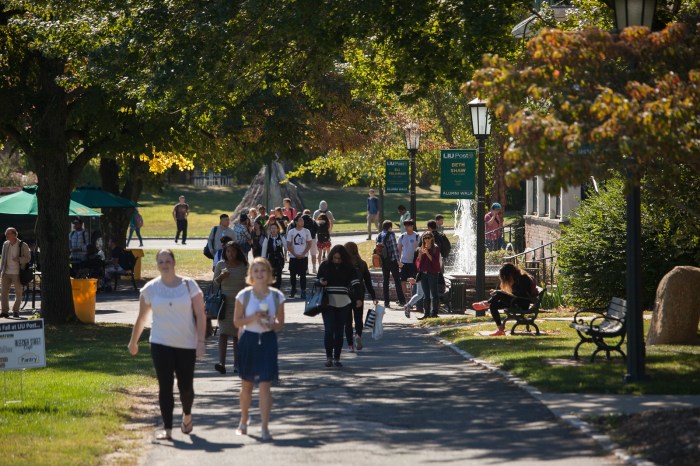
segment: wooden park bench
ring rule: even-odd
[[[535,321],[538,315],[541,304],[544,294],[544,288],[537,286],[538,296],[533,300],[520,297],[513,297],[508,307],[504,309],[506,316],[503,322],[504,327],[509,320],[516,321],[510,331],[511,335],[515,335],[515,330],[518,325],[525,325],[528,332],[530,332],[530,326],[535,327],[536,335],[540,336],[540,331]]]
[[[597,347],[591,356],[590,361],[593,362],[598,352],[606,351],[606,359],[610,360],[610,353],[614,351],[619,352],[624,361],[627,357],[621,349],[626,335],[626,319],[627,311],[625,299],[613,297],[607,308],[591,309],[581,309],[574,316],[574,320],[569,326],[576,330],[581,340],[575,348],[573,358],[579,359],[578,350],[583,343],[594,343]],[[592,314],[593,318],[589,320]]]

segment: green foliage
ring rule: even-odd
[[[556,309],[566,305],[567,303],[567,298],[564,292],[564,283],[561,275],[557,275],[556,283],[552,286],[545,289],[545,293],[542,299],[541,308],[544,309]]]
[[[626,206],[623,180],[613,179],[606,182],[598,195],[590,191],[590,197],[583,201],[568,225],[562,228],[562,236],[555,246],[561,278],[574,303],[586,305],[605,305],[612,296],[625,297],[626,260]],[[642,266],[643,298],[648,306],[653,300],[657,285],[663,276],[677,265],[685,265],[697,261],[698,237],[686,236],[682,243],[675,233],[685,228],[686,218],[668,211],[667,207],[660,207],[648,192],[642,190]]]

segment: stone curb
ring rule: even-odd
[[[631,455],[606,434],[601,433],[590,424],[574,415],[570,414],[566,415],[560,415],[552,409],[542,397],[542,393],[537,389],[531,386],[525,381],[483,360],[479,359],[448,341],[440,338],[433,332],[428,332],[431,339],[461,356],[466,360],[484,368],[489,371],[498,375],[510,383],[517,386],[528,393],[547,407],[554,416],[575,429],[580,431],[595,441],[605,450],[613,454],[626,464],[637,466],[657,466],[652,462]]]

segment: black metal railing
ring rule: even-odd
[[[554,245],[557,239],[545,244],[543,242],[539,247],[526,249],[522,252],[514,254],[510,256],[504,257],[504,261],[513,263],[529,273],[534,277],[537,283],[546,287],[550,287],[554,285],[557,256],[554,250]]]
[[[510,245],[513,251],[522,251],[524,248],[524,235],[525,227],[518,224],[509,224],[495,229],[486,231],[485,234],[486,237],[494,232],[501,230],[501,236],[504,240],[507,249],[509,249],[507,245]]]

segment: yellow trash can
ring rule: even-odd
[[[125,250],[131,251],[136,258],[136,262],[133,270],[134,274],[134,278],[137,280],[141,279],[141,261],[143,256],[144,258],[144,253],[143,249],[136,249],[126,248]]]
[[[71,282],[74,305],[76,315],[81,322],[86,323],[95,323],[96,296],[97,288],[97,279],[73,279],[72,277]]]

